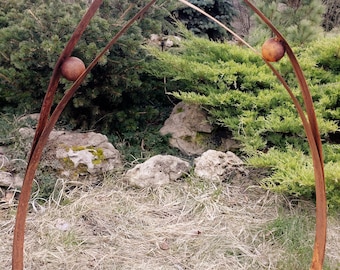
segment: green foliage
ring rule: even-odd
[[[163,107],[170,106],[161,86],[154,82],[150,76],[144,73],[143,67],[146,63],[146,55],[140,45],[148,38],[150,33],[159,33],[163,27],[164,18],[169,13],[163,8],[156,6],[145,15],[147,19],[134,24],[127,33],[110,50],[95,68],[77,92],[62,116],[63,124],[73,128],[95,129],[108,133],[118,130],[122,132],[138,130],[140,126],[144,126],[151,123],[159,123],[165,113]],[[0,107],[2,112],[9,112],[17,114],[36,112],[40,110],[41,103],[44,96],[55,64],[58,57],[87,8],[87,1],[66,1],[59,0],[53,1],[20,1],[5,1],[0,8]],[[122,26],[146,1],[134,1],[128,2],[120,0],[104,1],[97,14],[93,19],[72,54],[82,59],[87,66],[98,53]],[[63,92],[70,87],[70,83],[62,78],[55,102],[61,98]],[[158,3],[165,6],[169,3]]]
[[[280,209],[277,218],[267,223],[265,229],[266,241],[271,242],[275,245],[277,245],[283,250],[285,255],[290,254],[288,256],[277,257],[278,261],[277,261],[275,269],[281,270],[290,269],[305,269],[310,263],[310,258],[312,257],[315,225],[315,221],[310,212],[306,211],[299,205],[293,205],[289,212],[287,209]],[[328,270],[334,269],[335,266],[326,255],[323,269]]]
[[[304,269],[309,263],[309,259],[312,255],[312,248],[313,240],[312,235],[314,227],[313,228],[314,221],[305,213],[299,213],[295,215],[290,213],[289,215],[281,213],[278,218],[268,224],[266,230],[266,234],[270,240],[272,240],[276,243],[288,253],[293,256],[285,256],[283,260],[278,262],[277,269]]]
[[[149,59],[141,45],[145,43],[151,33],[160,33],[170,25],[163,18],[169,14],[165,7],[171,6],[171,1],[159,2],[145,14],[145,18],[134,24],[129,30],[108,52],[87,78],[63,113],[59,124],[66,128],[94,129],[107,134],[116,134],[109,137],[116,142],[118,137],[124,142],[120,150],[124,150],[128,161],[133,157],[141,154],[167,152],[166,138],[159,136],[158,132],[159,126],[169,114],[172,104],[164,93],[163,85],[143,70]],[[16,115],[39,112],[56,61],[88,7],[87,1],[81,1],[5,0],[0,5],[0,111]],[[99,52],[114,35],[147,1],[131,1],[116,0],[104,2],[79,41],[73,53],[88,65]],[[37,184],[34,190],[39,190],[39,197],[47,198],[55,186],[56,175],[43,166],[37,170]],[[11,137],[2,132],[0,144],[7,144],[13,147],[14,158],[25,158],[30,149],[24,149],[16,133]],[[57,103],[65,91],[70,87],[71,83],[62,78],[60,82],[55,101]],[[11,124],[11,120],[0,116],[1,127],[9,131],[7,123]],[[143,140],[143,150],[139,146]],[[154,132],[149,135],[147,130]]]
[[[33,121],[29,120],[24,120],[10,114],[6,114],[0,113],[0,147],[4,146],[5,151],[8,147],[8,152],[4,153],[9,159],[22,160],[23,167],[19,169],[25,169],[26,164],[25,164],[28,151],[27,146],[23,140],[19,133],[20,128],[29,127],[33,127]],[[16,168],[17,169],[20,167]]]
[[[186,34],[187,39],[182,42],[182,48],[167,52],[161,52],[152,47],[148,50],[160,61],[153,66],[149,66],[149,72],[156,76],[167,78],[166,88],[174,96],[187,102],[199,104],[208,111],[212,122],[229,129],[235,139],[239,140],[242,146],[241,151],[249,157],[249,162],[252,166],[271,168],[274,173],[263,182],[266,187],[297,196],[314,197],[314,179],[311,161],[308,157],[309,149],[301,121],[289,96],[283,87],[272,74],[261,58],[249,50],[235,45],[216,43]],[[295,48],[311,89],[319,124],[321,135],[325,145],[326,177],[330,207],[339,207],[339,179],[337,175],[340,157],[340,151],[337,155],[339,136],[339,110],[340,90],[338,66],[339,62],[337,54],[340,45],[340,37],[332,39],[326,39],[315,42],[304,48]],[[287,58],[283,58],[276,66],[292,87],[299,100],[302,100],[292,69]]]
[[[323,31],[321,26],[325,9],[321,0],[304,0],[300,1],[280,0],[257,0],[256,5],[271,21],[290,42],[296,44],[304,44],[316,39]],[[261,21],[257,20],[255,27],[251,30],[249,39],[252,44],[258,44],[263,42],[264,40],[270,33],[267,27]]]
[[[137,162],[141,162],[152,156],[159,154],[167,154],[171,155],[180,156],[181,154],[179,150],[168,146],[168,136],[159,136],[159,127],[149,127],[147,129],[135,132],[127,132],[120,135],[115,135],[111,134],[108,140],[112,141],[116,148],[124,155],[124,160],[128,161],[127,168],[130,164],[134,164],[137,160]]]
[[[262,185],[267,188],[297,197],[303,197],[313,199],[315,194],[314,189],[314,181],[313,166],[311,158],[298,150],[288,147],[285,152],[273,148],[269,149],[267,153],[261,153],[248,159],[249,164],[256,167],[273,169],[272,175],[262,180]],[[340,145],[325,145],[325,170],[326,186],[329,208],[338,208],[340,205],[340,196],[339,192],[340,186]]]
[[[19,175],[23,178],[24,176],[27,164],[27,156],[30,150],[28,143],[23,139],[19,133],[20,128],[28,127],[32,128],[37,124],[30,119],[18,118],[12,115],[0,113],[0,147],[3,147],[5,157],[10,161],[9,164],[1,168],[1,169],[11,173]],[[48,198],[55,186],[57,177],[55,172],[48,170],[41,165],[38,169],[32,189],[37,197],[43,200]]]
[[[193,9],[188,7],[181,7],[172,12],[174,17],[180,20],[187,28],[197,35],[207,37],[213,40],[222,40],[230,37],[230,35],[205,16]],[[223,23],[229,26],[229,28],[233,17],[235,14],[233,6],[232,1],[228,0],[189,0],[189,2],[200,8]]]

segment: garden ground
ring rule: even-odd
[[[173,269],[178,270],[191,269],[195,270],[220,269],[309,269],[314,239],[314,206],[310,201],[294,200],[261,189],[256,179],[258,175],[231,182],[217,184],[188,175],[181,180],[161,187],[138,189],[129,186],[123,181],[120,172],[105,176],[100,184],[68,182],[60,178],[48,201],[43,204],[37,196],[33,194],[27,219],[27,227],[25,243],[25,269]],[[0,234],[1,240],[0,251],[1,255],[0,260],[1,269],[11,269],[11,249],[16,206],[2,204],[0,211]],[[340,269],[340,216],[331,216],[329,220],[325,269]]]

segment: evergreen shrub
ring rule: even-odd
[[[230,34],[228,33],[205,16],[193,9],[186,6],[184,7],[179,6],[178,8],[172,11],[172,15],[177,19],[183,23],[188,29],[197,35],[208,38],[214,40],[222,40],[230,38]],[[226,25],[230,26],[230,22],[231,23],[236,13],[233,5],[232,1],[228,0],[189,0],[189,2],[200,8]]]
[[[301,0],[297,1],[285,0],[256,0],[255,3],[258,8],[269,18],[274,25],[278,27],[279,31],[289,40],[291,44],[305,44],[316,39],[318,37],[323,33],[322,23],[326,9],[322,0]],[[258,44],[263,42],[271,33],[265,24],[256,16],[255,19],[256,23],[249,32],[249,41],[253,44]]]
[[[168,91],[177,98],[192,103],[199,104],[208,111],[212,122],[216,125],[228,128],[232,134],[242,145],[241,152],[248,158],[249,164],[259,167],[271,168],[272,172],[271,176],[262,181],[264,186],[293,195],[313,198],[314,194],[314,180],[311,160],[309,156],[309,150],[301,121],[288,94],[260,57],[248,49],[230,43],[218,43],[196,37],[186,32],[181,47],[164,53],[150,46],[149,51],[159,61],[149,68],[149,72],[160,78],[165,77],[167,82],[166,87]],[[331,207],[340,207],[340,180],[338,171],[340,166],[339,138],[340,100],[340,80],[339,65],[340,37],[335,38],[319,40],[300,48],[295,48],[299,60],[304,71],[313,96],[321,134],[325,149],[326,174],[329,203]],[[291,67],[286,56],[276,66],[293,88],[294,93],[302,99]]]
[[[147,59],[145,52],[140,45],[146,42],[151,33],[160,33],[168,25],[163,18],[169,14],[165,7],[170,4],[168,0],[155,6],[146,14],[144,19],[134,24],[124,36],[114,45],[86,79],[62,115],[62,124],[70,128],[93,129],[106,133],[125,132],[134,132],[145,126],[158,124],[167,114],[167,107],[171,106],[169,100],[165,97],[163,88],[152,80],[143,70]],[[56,60],[88,7],[88,1],[3,0],[0,7],[0,112],[18,114],[39,112]],[[79,57],[88,65],[96,55],[135,12],[148,1],[131,1],[115,0],[104,2],[95,16],[74,50],[73,55]],[[70,83],[62,78],[56,98],[57,103],[65,91],[70,87]]]

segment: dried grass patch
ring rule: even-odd
[[[186,269],[276,269],[276,263],[288,255],[269,237],[265,228],[267,223],[277,218],[279,209],[286,203],[283,197],[262,190],[246,178],[244,182],[215,184],[211,182],[191,177],[162,187],[143,189],[135,189],[128,186],[118,177],[108,176],[102,186],[93,187],[83,184],[68,183],[61,179],[57,182],[58,192],[52,194],[50,201],[45,204],[45,208],[40,208],[35,202],[28,216],[25,246],[25,269]],[[0,265],[2,269],[10,269],[11,247],[14,219],[14,210],[10,208],[0,212],[0,235],[2,240]],[[334,251],[329,254],[339,259]]]

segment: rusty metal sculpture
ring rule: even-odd
[[[72,51],[82,35],[90,21],[102,3],[102,0],[94,0],[88,10],[75,30],[71,38],[56,63],[41,109],[40,117],[33,142],[30,154],[22,188],[17,211],[13,242],[12,259],[12,270],[23,270],[24,234],[28,205],[32,187],[33,179],[41,157],[43,149],[48,139],[49,135],[65,107],[83,81],[85,77],[92,69],[109,48],[120,38],[137,19],[141,18],[146,11],[153,5],[156,0],[152,0],[133,17],[112,39],[96,57],[79,77],[65,94],[50,116],[53,101],[58,85],[61,74],[60,67],[64,60],[71,55]]]
[[[48,139],[49,135],[56,123],[60,115],[86,76],[110,47],[120,38],[135,21],[142,17],[147,10],[157,1],[152,0],[144,7],[129,21],[121,29],[95,58],[73,84],[63,97],[52,113],[51,112],[52,103],[58,86],[61,74],[60,67],[65,59],[70,56],[74,48],[94,15],[102,3],[102,0],[94,0],[86,13],[75,30],[71,38],[57,61],[41,108],[40,117],[33,142],[19,201],[14,232],[12,256],[12,270],[22,270],[24,266],[24,260],[23,256],[25,227],[28,205],[32,187],[33,179],[42,155],[43,149]],[[305,78],[298,62],[289,44],[271,22],[248,0],[243,0],[268,26],[282,43],[284,44],[286,52],[291,62],[302,93],[304,104],[301,105],[284,79],[271,63],[263,59],[285,88],[290,96],[302,121],[311,152],[313,161],[315,182],[316,200],[316,230],[313,256],[310,269],[314,270],[318,270],[322,269],[324,259],[326,242],[327,211],[324,170],[322,147],[319,131],[314,108],[310,92]],[[186,5],[200,12],[218,24],[229,32],[241,42],[253,50],[256,54],[261,54],[230,29],[211,16],[192,4],[185,0],[178,0]]]

